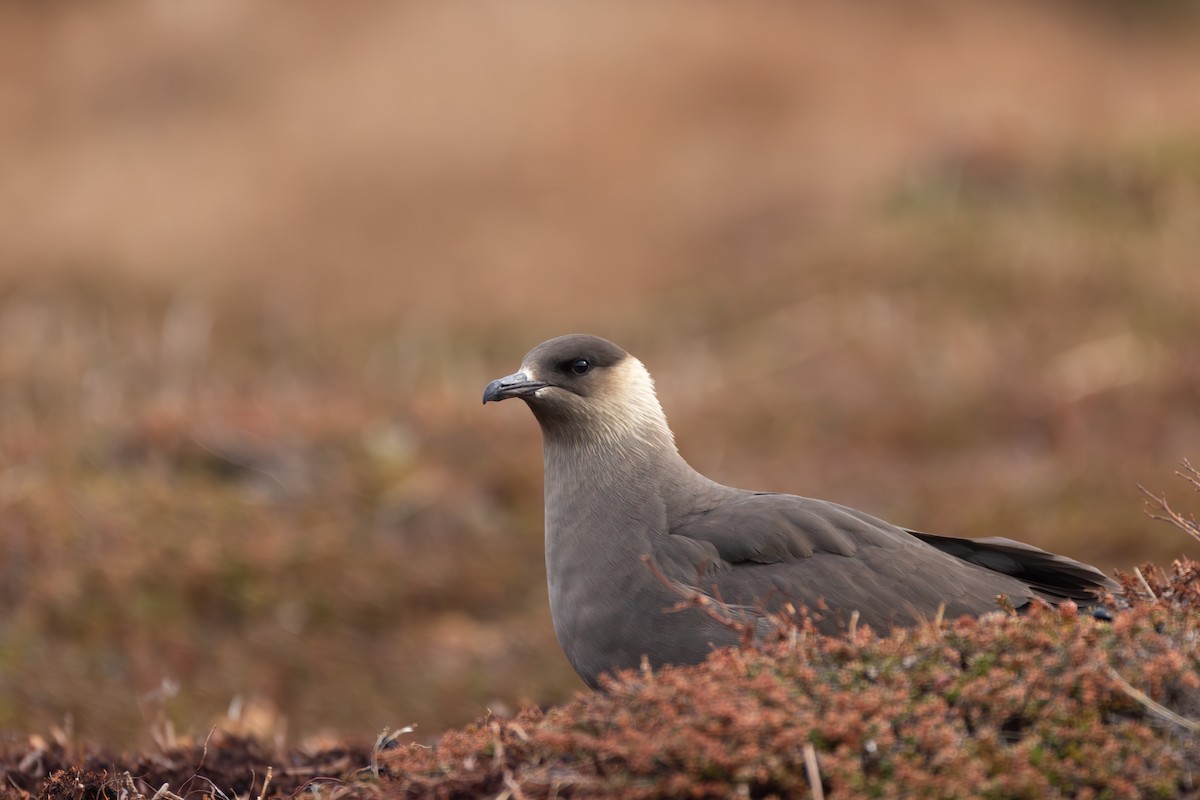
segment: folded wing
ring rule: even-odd
[[[670,578],[731,604],[772,610],[787,602],[823,611],[821,628],[840,628],[856,610],[860,621],[878,629],[934,618],[941,606],[947,618],[996,611],[1001,594],[1019,609],[1037,596],[1053,603],[1068,599],[1084,604],[1095,601],[1098,593],[1116,586],[1098,571],[1073,560],[1006,539],[960,539],[908,531],[851,508],[820,500],[784,494],[741,492],[672,522],[669,534],[657,543],[652,555]]]

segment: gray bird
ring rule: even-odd
[[[530,407],[542,430],[545,478],[545,549],[550,603],[555,632],[571,664],[589,686],[597,686],[600,674],[638,666],[645,655],[651,665],[700,663],[714,647],[738,644],[738,633],[698,607],[670,611],[689,592],[711,597],[754,618],[789,603],[819,611],[818,627],[829,634],[843,629],[853,614],[878,631],[935,618],[943,606],[946,619],[998,610],[1001,594],[1019,609],[1038,597],[1052,604],[1068,600],[1087,606],[1118,585],[1091,566],[1005,538],[963,539],[910,531],[836,503],[786,494],[749,491],[720,485],[692,469],[679,454],[649,374],[640,361],[606,339],[578,334],[551,339],[528,352],[518,372],[487,384],[483,403],[519,397]]]

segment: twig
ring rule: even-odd
[[[1147,498],[1146,504],[1161,511],[1163,513],[1156,513],[1152,510],[1146,510],[1147,515],[1152,519],[1169,522],[1200,542],[1200,524],[1194,519],[1188,519],[1171,509],[1166,500],[1165,495],[1156,495],[1138,483],[1138,488]],[[1200,481],[1200,477],[1193,478],[1182,473],[1178,473],[1194,484]]]
[[[121,788],[118,797],[128,798],[128,800],[145,800],[144,795],[138,789],[130,773],[127,769],[123,773],[119,781]]]
[[[514,732],[523,742],[528,743],[532,741],[529,736],[520,725],[514,722],[510,722],[508,726],[510,730]]]
[[[34,747],[24,757],[19,763],[17,769],[18,772],[29,772],[35,765],[39,765],[46,752],[45,747]]]
[[[268,765],[262,789],[258,797],[258,800],[264,800],[269,785],[273,775],[273,770],[272,766]]]
[[[168,789],[169,783],[164,783],[150,800],[158,800],[161,798],[165,798],[165,800],[184,800],[180,796],[172,792]]]
[[[747,621],[738,620],[726,604],[714,599],[694,588],[686,586],[670,579],[662,570],[650,555],[642,555],[641,559],[649,568],[652,574],[658,581],[681,597],[682,601],[669,611],[681,611],[691,607],[698,608],[710,618],[737,633],[747,642],[753,639],[755,627]]]
[[[1153,713],[1184,728],[1193,733],[1200,733],[1200,723],[1188,719],[1167,708],[1155,701],[1143,692],[1134,687],[1115,670],[1111,665],[1107,665],[1109,674],[1122,690]]]
[[[413,732],[416,727],[414,723],[394,731],[386,726],[377,737],[372,748],[370,770],[374,778],[380,778],[380,754],[384,751],[396,746],[396,743],[400,736]]]
[[[493,735],[494,749],[493,757],[494,759],[494,764],[499,765],[503,764],[505,752],[500,725],[498,722],[493,722],[490,727]]]
[[[515,800],[527,800],[519,785],[515,780],[510,770],[506,768],[503,771],[503,781],[505,785],[511,793]]]
[[[1134,573],[1141,583],[1146,592],[1149,594],[1152,600],[1157,601],[1158,597],[1151,587],[1138,567],[1134,566]]]
[[[209,743],[216,730],[216,726],[213,726],[206,737],[203,744],[202,755],[199,763],[196,768],[196,772],[203,768],[209,751]]]
[[[824,800],[824,796],[822,783],[814,746],[810,743],[806,743],[804,747],[804,757],[806,774],[810,787],[813,800]]]
[[[653,670],[647,655],[644,652],[641,656],[639,664],[639,673],[644,677],[653,677]]]
[[[1200,492],[1200,472],[1190,463],[1188,459],[1184,458],[1182,462],[1183,471],[1176,471],[1176,474],[1183,478],[1192,484],[1196,491]]]
[[[211,798],[221,798],[221,800],[229,800],[229,796],[211,779],[206,776],[196,773],[183,784],[185,786],[190,786],[192,781],[199,780],[208,784]],[[251,770],[251,789],[256,779],[256,775],[252,767]],[[233,793],[235,798],[239,796],[234,791]],[[246,798],[249,799],[249,791]]]

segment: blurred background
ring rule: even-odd
[[[423,737],[495,710],[558,702],[580,687],[550,629],[542,556],[540,434],[522,404],[480,407],[483,384],[516,368],[527,349],[553,335],[582,330],[615,339],[649,365],[686,458],[723,483],[827,497],[929,532],[1011,536],[1112,569],[1200,550],[1143,512],[1139,482],[1191,512],[1200,504],[1173,472],[1184,457],[1200,460],[1200,17],[1190,3],[994,2],[738,3],[248,4],[211,0],[193,3],[7,3],[0,10],[0,730],[8,735],[62,728],[85,740],[133,746],[173,730],[202,738],[216,721],[271,735],[370,738],[382,727],[418,723]]]

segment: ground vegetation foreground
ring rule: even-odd
[[[289,748],[218,729],[203,741],[165,742],[154,752],[128,755],[41,736],[0,748],[0,796],[54,800],[294,796],[303,792],[334,798],[601,797],[989,797],[1197,797],[1196,772],[1200,760],[1200,564],[1184,557],[1165,570],[1148,564],[1120,576],[1123,592],[1099,611],[1037,604],[1025,616],[1003,610],[978,619],[940,620],[883,635],[852,624],[842,636],[821,636],[807,619],[784,619],[772,640],[716,652],[700,666],[628,671],[607,680],[602,692],[583,692],[559,707],[527,709],[511,717],[490,715],[427,743],[416,740],[412,728],[382,732],[371,747],[328,743]],[[1200,528],[1156,498],[1163,515],[1194,536]],[[727,623],[753,636],[753,628],[727,616]]]

